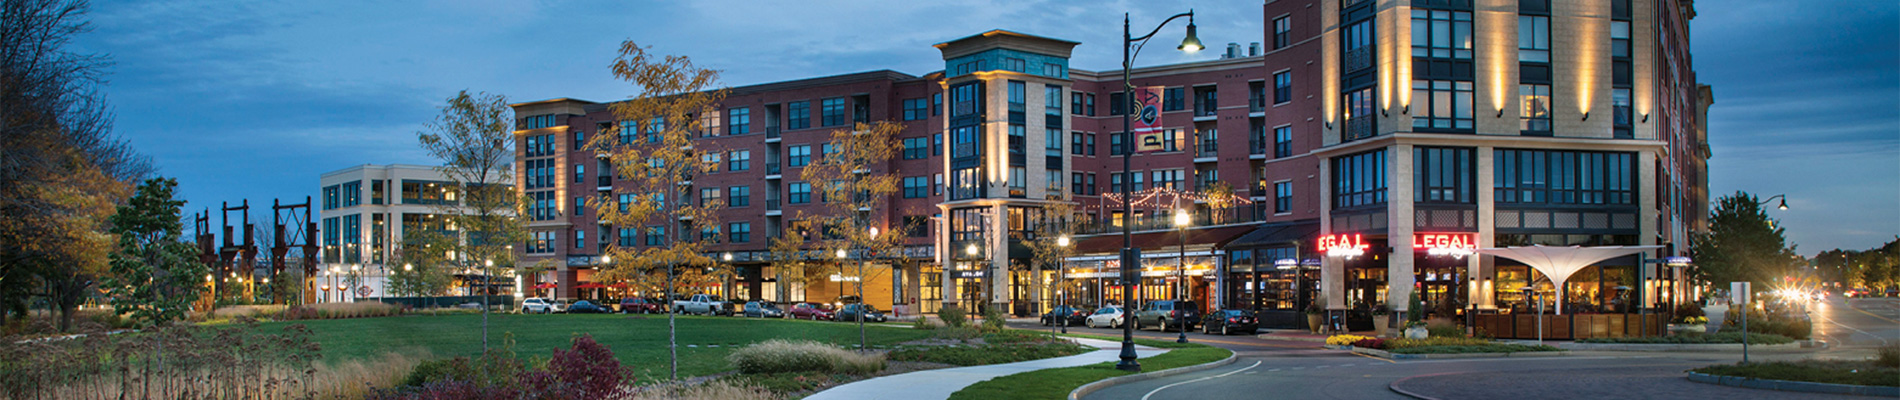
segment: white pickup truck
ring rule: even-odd
[[[706,315],[719,315],[728,316],[732,314],[731,306],[717,295],[699,294],[686,299],[673,301],[673,312]]]

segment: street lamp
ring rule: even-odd
[[[1179,251],[1177,255],[1178,263],[1177,277],[1178,297],[1183,303],[1177,303],[1177,309],[1182,304],[1188,299],[1188,286],[1185,273],[1186,269],[1185,262],[1185,229],[1191,225],[1191,216],[1183,209],[1176,209],[1174,215],[1173,222],[1179,234]],[[1188,343],[1185,331],[1189,325],[1188,321],[1181,320],[1178,329],[1179,335],[1176,343]],[[1183,319],[1187,313],[1182,311]]]
[[[1758,203],[1758,206],[1766,205],[1770,201],[1772,201],[1776,199],[1780,199],[1777,206],[1777,210],[1788,210],[1788,207],[1786,203],[1786,198],[1785,194],[1779,194],[1767,198]]]
[[[1061,285],[1066,284],[1066,275],[1065,260],[1067,253],[1067,249],[1071,242],[1069,237],[1065,235],[1056,238],[1056,244],[1059,248],[1057,262],[1057,270],[1058,274],[1057,283],[1058,302],[1065,306],[1070,307],[1069,313],[1074,313],[1073,306],[1069,305],[1066,300],[1066,292],[1061,289]],[[1068,314],[1061,317],[1060,329],[1061,333],[1067,334],[1067,322],[1069,318]]]
[[[1124,107],[1133,100],[1131,81],[1132,60],[1135,54],[1130,51],[1131,46],[1135,46],[1136,51],[1171,21],[1184,16],[1189,18],[1186,36],[1177,49],[1188,52],[1195,52],[1202,49],[1193,20],[1193,10],[1186,13],[1177,14],[1168,18],[1148,33],[1139,37],[1132,37],[1128,13],[1124,13],[1124,29],[1121,90],[1124,96]],[[1134,298],[1133,282],[1137,279],[1136,270],[1139,264],[1139,255],[1132,242],[1132,184],[1125,184],[1121,187],[1122,213],[1122,234],[1124,245],[1120,253],[1124,303]],[[1123,183],[1132,182],[1132,159],[1134,140],[1131,124],[1131,115],[1125,110],[1118,110],[1122,115],[1122,136],[1124,145],[1122,158]],[[1124,324],[1122,341],[1116,369],[1134,372],[1140,371],[1133,340],[1133,324]]]

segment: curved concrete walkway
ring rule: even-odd
[[[1074,342],[1099,349],[1088,353],[1071,356],[1003,364],[963,367],[921,371],[875,378],[851,383],[828,389],[805,398],[809,400],[848,399],[875,399],[902,398],[908,400],[931,400],[948,399],[951,394],[967,386],[996,377],[1037,370],[1087,365],[1118,360],[1120,342],[1078,338],[1071,338]],[[1164,353],[1166,349],[1136,346],[1138,356],[1145,358]]]

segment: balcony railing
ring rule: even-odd
[[[612,187],[612,177],[604,175],[597,178],[598,187]]]
[[[1209,105],[1196,104],[1194,111],[1194,117],[1209,117],[1217,115],[1217,107]]]
[[[776,138],[780,137],[780,127],[776,126],[767,126],[765,130],[766,137],[771,138]]]
[[[1214,140],[1201,140],[1198,147],[1197,157],[1213,157],[1217,156],[1218,148],[1218,142]]]
[[[1264,93],[1256,92],[1249,97],[1250,112],[1263,112],[1266,107],[1266,100]]]
[[[1267,190],[1266,186],[1253,186],[1250,191],[1250,196],[1255,197],[1262,197],[1266,196]]]
[[[780,199],[767,199],[765,202],[767,210],[776,211],[781,210]]]
[[[776,162],[771,162],[766,164],[766,171],[767,175],[777,175],[781,173],[780,164]]]
[[[1249,154],[1255,155],[1266,154],[1267,145],[1261,137],[1250,138],[1249,145]]]

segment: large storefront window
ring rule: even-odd
[[[1494,153],[1494,187],[1496,203],[1619,205],[1634,205],[1635,195],[1634,153],[1497,149]]]
[[[1331,168],[1331,176],[1334,187],[1333,200],[1335,208],[1347,208],[1382,204],[1387,203],[1386,152],[1382,149],[1368,152],[1333,158]]]
[[[1586,267],[1570,276],[1561,295],[1566,313],[1627,313],[1635,310],[1631,305],[1636,284],[1634,266],[1613,264],[1627,264],[1631,259],[1623,258],[1606,262],[1612,265],[1601,265]],[[1500,259],[1496,275],[1495,295],[1497,299],[1497,308],[1510,310],[1514,313],[1537,313],[1537,305],[1525,296],[1522,289],[1534,281],[1537,292],[1541,293],[1545,314],[1554,312],[1559,295],[1547,276],[1524,265],[1507,265],[1505,259]]]

